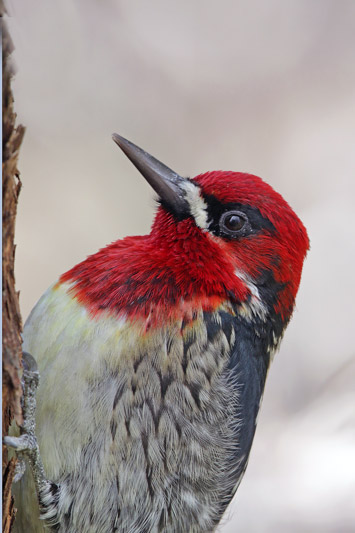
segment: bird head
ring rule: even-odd
[[[201,174],[192,179],[182,177],[140,148],[115,133],[114,140],[158,194],[160,204],[150,236],[172,275],[173,282],[183,294],[195,299],[199,296],[210,299],[226,297],[245,311],[261,315],[267,313],[277,315],[285,326],[291,316],[300,280],[303,262],[309,246],[307,232],[301,221],[281,195],[259,177],[244,173],[227,171],[215,171]]]
[[[306,231],[301,221],[282,197],[258,177],[246,173],[216,171],[204,173],[192,179],[182,177],[143,150],[115,133],[113,139],[142,174],[158,195],[159,207],[149,235],[124,238],[115,242],[89,257],[61,276],[60,283],[69,283],[69,292],[95,316],[104,312],[127,316],[143,324],[145,329],[165,323],[167,319],[191,322],[198,311],[213,311],[226,304],[230,311],[254,320],[271,320],[279,338],[291,316],[300,280],[303,262],[309,243]]]

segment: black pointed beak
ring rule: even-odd
[[[180,176],[158,160],[131,142],[119,135],[115,133],[111,136],[115,142],[121,149],[157,193],[163,204],[179,216],[187,216],[189,213],[189,205],[185,197],[185,190],[184,185],[187,180]]]

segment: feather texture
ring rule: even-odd
[[[42,381],[38,391],[37,432],[42,458],[48,477],[60,485],[58,516],[61,532],[107,533],[115,530],[128,533],[168,531],[210,532],[230,499],[249,450],[239,450],[240,421],[236,415],[240,409],[237,387],[243,388],[243,383],[238,383],[238,371],[233,374],[229,367],[230,356],[236,345],[235,313],[227,302],[212,313],[204,313],[200,308],[190,323],[172,320],[166,327],[144,333],[144,326],[108,316],[90,318],[85,308],[68,294],[69,286],[57,285],[44,295],[29,317],[25,327],[25,349],[36,354]],[[35,525],[25,531],[39,531],[36,518]]]

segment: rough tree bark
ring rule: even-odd
[[[15,247],[14,242],[15,225],[18,197],[21,187],[21,183],[17,166],[18,155],[25,129],[22,125],[15,126],[16,115],[14,112],[11,82],[13,71],[10,57],[13,50],[13,45],[3,19],[5,9],[2,0],[0,0],[0,9],[3,52],[3,159],[2,167],[3,175],[3,245],[2,249],[3,269],[3,283],[2,287],[3,305],[2,311],[3,327],[3,337],[2,420],[2,427],[3,435],[7,435],[10,423],[14,419],[20,424],[22,420],[20,398],[22,393],[19,373],[21,357],[21,336],[22,324],[19,306],[18,294],[15,289],[14,266]],[[3,533],[9,533],[15,516],[14,502],[11,493],[11,487],[16,459],[8,459],[7,450],[3,446],[3,462],[2,466],[3,480]]]

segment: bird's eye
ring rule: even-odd
[[[242,231],[247,222],[247,218],[245,214],[241,212],[237,211],[231,211],[223,214],[220,220],[220,228],[222,232],[228,235],[235,236],[239,235]]]
[[[231,231],[237,231],[241,229],[244,225],[245,224],[245,220],[238,215],[236,214],[231,214],[226,217],[224,221],[224,225]]]

